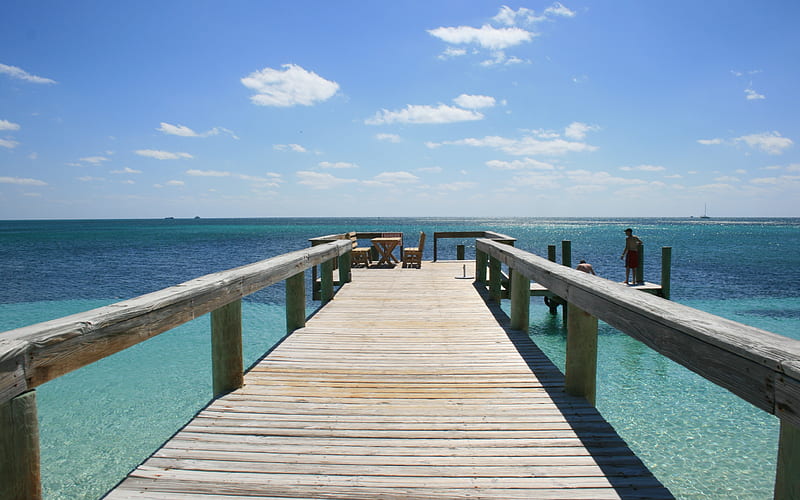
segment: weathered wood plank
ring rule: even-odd
[[[638,293],[626,286],[592,275],[574,270],[512,247],[483,239],[476,241],[476,248],[544,286],[553,293],[706,378],[754,405],[798,426],[800,421],[800,341],[748,326],[647,294]]]
[[[322,498],[670,498],[668,493],[592,406],[563,392],[563,377],[526,335],[503,327],[471,282],[455,279],[461,264],[427,263],[420,269],[353,269],[353,282],[344,286],[332,300],[245,375],[245,386],[213,402],[116,488],[107,498],[209,495],[216,496]]]

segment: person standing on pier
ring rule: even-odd
[[[625,260],[626,275],[625,284],[635,284],[636,280],[636,270],[639,265],[639,255],[638,248],[642,243],[641,239],[634,235],[633,235],[631,227],[624,230],[626,237],[625,248],[620,258]],[[632,270],[633,274],[633,280],[628,280]]]

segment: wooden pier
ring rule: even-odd
[[[334,299],[246,374],[243,387],[216,400],[109,494],[107,498],[225,498],[233,496],[283,498],[587,498],[672,498],[586,399],[566,395],[561,374],[523,332],[510,330],[497,307],[488,305],[471,280],[455,279],[462,274],[462,262],[425,263],[421,269],[353,269],[353,281],[339,290]]]
[[[438,234],[440,238],[475,238],[474,279],[466,279],[465,261],[424,263],[421,269],[351,269],[351,257],[356,241],[374,233],[345,233],[312,239],[312,247],[201,277],[145,295],[67,317],[0,333],[0,499],[41,499],[36,387],[210,312],[213,402],[109,493],[108,498],[194,499],[303,498],[670,498],[670,493],[656,480],[594,408],[597,360],[597,326],[600,319],[780,420],[774,499],[800,499],[800,342],[671,302],[662,264],[662,289],[657,297],[580,271],[513,246],[515,239],[487,231]],[[287,338],[242,376],[242,297],[281,282],[285,282]],[[565,374],[561,374],[527,337],[531,294],[540,288],[563,303],[567,328]],[[306,312],[306,280],[317,288],[324,306],[308,319]],[[498,307],[503,297],[510,297],[510,319]]]

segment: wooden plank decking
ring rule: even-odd
[[[246,375],[244,387],[213,402],[106,497],[111,499],[266,498],[573,498],[672,498],[667,492],[591,405],[562,391],[563,376],[523,333],[510,331],[498,322],[497,310],[487,305],[470,280],[461,279],[463,262],[425,262],[421,269],[353,269],[353,279],[330,302]]]

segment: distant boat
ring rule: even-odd
[[[702,216],[699,217],[702,219],[707,219],[711,218],[707,215],[707,204],[704,204],[704,212]]]

